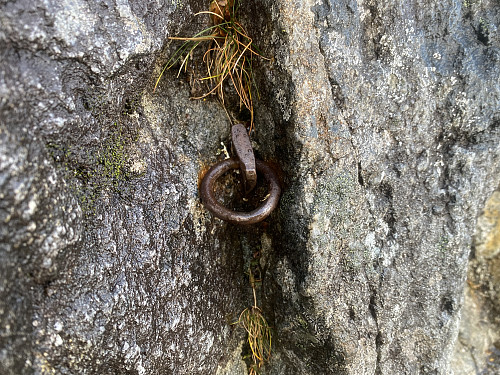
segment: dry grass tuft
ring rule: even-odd
[[[258,374],[258,372],[263,363],[269,359],[271,355],[272,339],[271,329],[266,320],[257,306],[253,306],[253,307],[245,309],[240,315],[238,322],[247,332],[249,345],[252,352],[252,359],[254,363],[250,369],[250,374]]]
[[[252,40],[245,29],[237,19],[238,0],[212,0],[208,11],[200,12],[195,15],[208,14],[214,24],[192,37],[173,37],[169,39],[185,41],[183,45],[177,50],[165,66],[155,84],[156,88],[164,72],[180,62],[179,73],[187,68],[187,64],[195,49],[202,43],[208,45],[203,58],[208,73],[201,80],[210,82],[209,90],[201,96],[193,98],[200,99],[216,93],[224,106],[224,85],[227,81],[233,86],[239,98],[239,109],[246,108],[250,113],[250,131],[253,127],[253,89],[255,85],[252,68],[252,57],[257,56],[263,57],[254,49]]]
[[[256,286],[261,280],[256,279],[252,270],[252,266],[250,266],[248,270],[250,284],[252,288],[254,301],[253,306],[242,311],[237,322],[234,324],[238,324],[246,330],[247,334],[247,339],[251,350],[253,363],[250,367],[249,372],[250,375],[258,375],[263,364],[270,359],[272,346],[272,335],[271,328],[267,322],[260,309],[257,305]]]

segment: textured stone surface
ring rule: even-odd
[[[197,183],[202,161],[213,159],[228,128],[223,110],[214,103],[191,102],[186,87],[172,77],[159,95],[153,95],[155,61],[167,36],[177,32],[202,4],[79,1],[31,3],[2,1],[0,45],[2,55],[0,72],[1,212],[0,373],[83,374],[149,374],[154,373],[203,374],[213,372],[224,352],[231,331],[227,316],[243,308],[241,286],[241,256],[223,241],[223,225],[214,225],[197,200]]]
[[[492,31],[498,24],[498,12],[493,3],[478,3],[414,1],[400,5],[395,2],[284,2],[279,2],[274,37],[284,41],[275,53],[278,66],[288,75],[288,80],[274,79],[274,91],[288,93],[287,87],[293,86],[293,96],[288,96],[291,110],[281,115],[288,122],[280,127],[286,136],[278,151],[287,162],[288,187],[282,200],[280,229],[283,241],[278,245],[269,288],[281,350],[270,373],[346,373],[359,374],[446,373],[456,334],[469,251],[476,218],[486,199],[499,184],[499,88],[498,39],[493,32],[485,39],[485,22]]]
[[[464,374],[479,373],[487,375],[497,374],[500,370],[500,244],[498,240],[500,220],[500,192],[496,191],[486,202],[484,209],[478,220],[469,265],[462,317],[460,322],[459,333],[452,361],[452,368],[455,374]]]
[[[36,3],[0,1],[0,174],[1,200],[0,369],[2,373],[121,374],[244,374],[241,355],[248,352],[242,333],[229,323],[252,301],[244,271],[251,254],[260,250],[264,278],[261,298],[263,310],[274,329],[274,355],[264,369],[267,374],[446,374],[457,335],[464,281],[477,218],[487,199],[500,183],[499,9],[495,1],[406,1],[259,0],[242,3],[242,20],[269,62],[258,61],[255,70],[261,98],[257,104],[255,141],[258,157],[278,163],[283,172],[284,192],[279,209],[262,225],[241,229],[212,218],[200,205],[197,190],[198,174],[217,159],[221,141],[228,144],[229,127],[224,110],[213,100],[190,101],[196,64],[179,78],[169,71],[154,94],[152,90],[162,64],[177,45],[166,42],[169,35],[191,35],[205,25],[205,19],[193,15],[207,6],[203,1],[45,1]]]

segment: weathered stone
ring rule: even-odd
[[[459,375],[463,374],[480,373],[485,375],[498,373],[500,368],[500,244],[497,239],[499,234],[500,212],[499,208],[500,200],[500,194],[497,190],[487,201],[483,211],[478,220],[476,231],[474,236],[473,249],[469,263],[468,279],[465,288],[465,296],[458,336],[452,361],[452,368],[455,374]]]
[[[273,70],[268,73],[275,93],[285,92],[290,101],[285,112],[277,101],[266,101],[276,108],[274,118],[285,137],[275,146],[289,178],[280,209],[282,241],[276,248],[269,290],[278,338],[279,359],[271,366],[271,373],[327,374],[336,372],[349,373],[413,374],[446,373],[456,337],[468,256],[476,218],[486,198],[499,184],[499,48],[497,36],[481,31],[480,24],[499,25],[498,11],[491,2],[476,3],[415,1],[401,5],[391,2],[282,1],[277,4],[273,37],[283,41],[274,53],[278,65],[288,79],[273,79]]]
[[[209,16],[193,16],[208,5],[199,1],[139,2],[45,1],[33,4],[19,0],[0,2],[0,191],[1,197],[0,372],[8,374],[30,373],[93,374],[244,374],[242,355],[248,354],[243,333],[231,324],[252,300],[245,272],[252,254],[260,252],[264,278],[259,299],[274,332],[274,352],[264,374],[446,374],[458,331],[463,288],[476,220],[486,200],[500,183],[499,9],[493,1],[392,1],[270,0],[242,1],[241,19],[269,62],[257,60],[254,72],[261,98],[255,105],[257,157],[275,162],[283,170],[284,190],[279,209],[262,225],[239,228],[212,218],[200,204],[197,188],[200,173],[218,159],[222,141],[228,147],[229,125],[225,111],[215,100],[190,101],[199,67],[195,62],[179,77],[168,70],[154,93],[153,86],[162,66],[179,44],[167,42],[167,36],[192,35],[205,26]]]
[[[489,259],[497,257],[500,253],[500,192],[496,191],[486,202],[484,211],[478,220],[478,229],[475,238],[475,251],[478,257],[483,257]]]
[[[192,28],[192,15],[203,4],[81,1],[32,3],[2,1],[0,45],[2,56],[0,83],[2,227],[0,373],[39,373],[149,373],[205,374],[214,370],[225,351],[231,331],[229,315],[243,309],[241,257],[224,239],[224,225],[211,224],[210,216],[202,209],[197,197],[198,175],[204,161],[213,161],[228,128],[223,110],[215,102],[190,102],[188,89],[173,77],[166,78],[161,93],[153,94],[155,61],[167,36],[177,33],[188,19]]]

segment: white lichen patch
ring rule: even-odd
[[[128,38],[129,44],[119,49],[119,55],[122,60],[126,60],[131,55],[145,53],[149,52],[153,44],[152,38],[148,32],[146,26],[133,14],[128,1],[126,0],[117,0],[116,5],[121,19],[124,23],[125,28],[129,34],[135,37]]]
[[[141,151],[138,147],[136,143],[132,143],[129,147],[128,154],[129,159],[128,162],[128,166],[130,170],[134,175],[140,175],[146,172],[147,168],[147,163]]]
[[[198,198],[192,197],[188,201],[188,205],[189,211],[192,217],[193,223],[193,227],[195,232],[196,240],[201,241],[207,229],[207,224],[209,221],[209,214],[207,210],[203,206],[201,202]]]
[[[33,215],[34,214],[37,207],[37,197],[35,194],[30,201],[28,203],[28,209],[23,213],[23,217],[25,214],[27,218]]]
[[[56,371],[55,370],[47,360],[44,355],[45,353],[44,354],[40,353],[36,353],[34,367],[36,370],[35,372],[40,374],[43,375],[55,375]]]
[[[159,139],[166,139],[164,128],[166,124],[162,121],[162,114],[164,109],[161,105],[155,102],[154,97],[146,93],[141,97],[141,105],[143,109],[144,116],[145,116],[149,124],[153,134],[150,135],[143,132],[141,132],[140,137],[145,139],[146,142],[152,136]],[[154,72],[153,75],[158,76],[160,72],[158,70],[158,73]]]
[[[63,40],[68,45],[73,45],[79,40],[84,40],[94,33],[94,28],[96,24],[96,17],[94,13],[90,12],[87,2],[78,0],[62,0],[58,1],[46,0],[47,9],[57,9],[58,11],[54,14],[56,35],[58,39]]]

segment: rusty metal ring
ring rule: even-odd
[[[203,178],[200,189],[202,201],[205,207],[217,217],[223,220],[234,223],[247,225],[256,223],[266,219],[276,207],[278,203],[281,191],[276,174],[268,164],[260,160],[256,160],[256,166],[257,172],[262,174],[269,185],[268,195],[263,204],[254,210],[249,212],[243,212],[233,211],[226,208],[218,202],[214,195],[214,184],[216,180],[229,170],[239,168],[240,164],[238,158],[230,158],[213,165]]]

